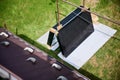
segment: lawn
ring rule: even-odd
[[[26,40],[30,43],[43,50],[49,54],[55,57],[57,57],[53,54],[58,52],[53,52],[48,50],[42,46],[36,43],[36,39],[37,39],[52,27],[56,22],[56,13],[55,15],[56,8],[56,4],[55,0],[0,0],[0,25],[1,27],[4,23],[5,24],[7,25],[7,29],[15,34],[19,35],[21,37]],[[107,21],[101,18],[99,18],[99,20],[100,22],[109,26],[117,30],[117,33],[116,33],[114,38],[111,38],[95,55],[78,71],[89,77],[93,80],[95,80],[92,75],[93,75],[98,78],[104,80],[119,80],[120,76],[120,35],[120,25],[117,25]],[[120,21],[120,1],[118,0],[86,0],[86,7],[91,7],[91,11],[93,11],[99,13],[99,14],[110,18],[117,21]],[[66,15],[76,8],[62,2],[59,3],[60,8],[60,12]],[[73,2],[78,5],[82,4],[82,0],[67,0]],[[64,16],[60,15],[61,19],[65,17]]]

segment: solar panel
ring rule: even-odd
[[[83,12],[77,16],[68,23],[60,30],[58,35],[57,36],[60,47],[61,50],[63,55],[66,57],[76,48],[77,48],[78,44],[79,46],[80,44],[81,43],[94,31],[92,23],[92,21],[90,13],[86,12]]]

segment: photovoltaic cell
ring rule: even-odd
[[[57,36],[60,47],[61,50],[63,55],[66,57],[75,49],[79,46],[77,45],[80,45],[90,34],[94,31],[92,21],[91,16],[89,12],[83,12],[77,16],[75,12],[74,14],[75,18],[65,25],[59,32],[58,36]]]

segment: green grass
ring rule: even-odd
[[[41,45],[40,46],[37,42],[36,44],[36,39],[38,38],[51,28],[56,22],[56,15],[55,17],[56,5],[55,0],[0,0],[0,25],[1,27],[4,23],[7,24],[7,29],[15,34],[17,28],[18,34],[18,35],[30,43],[43,50],[54,57],[56,57],[58,60],[59,58],[53,54],[58,52],[53,52],[48,50]],[[113,28],[118,30],[116,34],[115,33],[116,38],[111,38],[95,55],[78,71],[80,72],[87,76],[89,76],[93,80],[97,80],[87,73],[90,73],[99,78],[103,80],[119,80],[120,76],[120,35],[120,25],[117,25],[100,18],[99,17],[99,21]],[[86,0],[86,7],[91,7],[91,11],[93,11],[98,13],[101,15],[109,17],[112,19],[117,21],[118,19],[120,22],[120,1],[118,0],[91,0]],[[60,4],[60,12],[66,15],[76,8],[60,1],[59,6]],[[80,0],[68,0],[78,5],[82,4]],[[61,19],[65,17],[64,16],[60,15]]]

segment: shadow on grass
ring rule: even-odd
[[[19,34],[21,35],[17,35],[29,43],[33,45],[41,50],[42,50],[47,53],[51,56],[55,58],[59,61],[62,63],[65,63],[65,62],[60,60],[58,57],[57,55],[58,51],[54,51],[54,52],[47,49],[35,41],[28,37],[22,34]],[[92,80],[101,80],[101,79],[97,77],[83,69],[81,69],[78,71]],[[73,67],[70,68],[75,69]],[[68,66],[70,66],[69,63]],[[66,64],[67,64],[68,63],[66,63]],[[58,59],[59,59],[59,60],[58,60]]]
[[[54,4],[56,1],[57,0],[50,0],[52,1],[48,4],[50,5]]]
[[[112,38],[117,40],[120,41],[120,38],[119,38],[115,36],[112,37]]]
[[[120,0],[111,0],[112,2],[119,6],[120,6]]]
[[[79,72],[84,75],[91,79],[92,80],[103,80],[99,78],[91,73],[90,73],[87,71],[83,69],[80,69]]]

